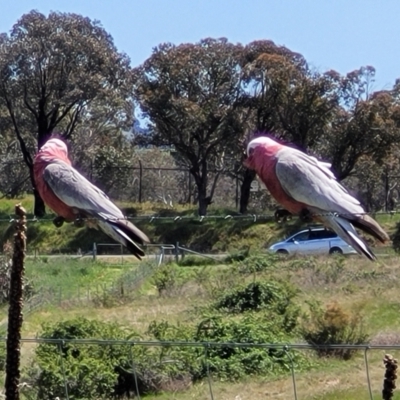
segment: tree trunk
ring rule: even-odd
[[[199,197],[198,212],[199,216],[205,216],[207,213],[207,208],[209,204],[209,199],[205,196],[200,196],[200,194],[199,193]]]
[[[247,211],[248,206],[250,198],[250,192],[251,184],[254,179],[256,174],[255,171],[246,168],[243,175],[243,181],[241,185],[240,192],[240,207],[239,211],[240,213],[245,214]]]
[[[45,214],[46,213],[45,208],[45,204],[43,200],[40,196],[36,188],[34,186],[33,190],[34,198],[34,215],[38,217],[43,217]]]
[[[190,171],[194,178],[198,193],[198,214],[201,216],[205,216],[207,213],[207,208],[210,203],[210,197],[207,197],[207,182],[208,178],[207,173],[207,163],[203,162],[201,166],[201,174],[200,169],[198,165],[192,167]]]
[[[39,193],[36,188],[36,183],[34,179],[33,166],[29,166],[30,171],[34,197],[34,215],[39,218],[44,216],[46,213],[45,204]],[[38,142],[38,149],[40,149],[45,143],[51,134],[48,130],[46,126],[41,128],[39,125]]]

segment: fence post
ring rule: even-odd
[[[191,192],[192,180],[192,176],[189,170],[188,171],[189,176],[188,181],[188,191],[189,189],[188,198],[188,203],[191,204]]]
[[[19,217],[15,227],[14,242],[10,280],[8,319],[6,350],[6,359],[5,398],[9,400],[20,400],[19,388],[20,378],[21,331],[23,320],[23,315],[22,311],[23,303],[23,290],[22,286],[25,269],[26,245],[26,234],[27,230],[26,219],[26,210],[19,204],[15,206],[15,214]]]
[[[388,169],[386,166],[385,173],[385,211],[388,212],[389,204],[388,205],[389,187],[389,178]]]
[[[97,253],[97,247],[95,241],[93,244],[93,261],[97,260],[96,259]]]
[[[239,180],[237,176],[236,179],[236,183],[235,200],[235,204],[237,210],[239,207]]]
[[[139,160],[139,196],[138,194],[139,198],[138,200],[140,204],[142,201],[142,183],[143,169],[141,160]]]
[[[175,251],[175,258],[177,264],[179,261],[179,242],[176,242]]]

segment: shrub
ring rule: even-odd
[[[34,363],[28,372],[31,385],[37,392],[35,398],[49,400],[57,397],[64,398],[65,394],[65,384],[68,390],[69,398],[86,399],[105,399],[137,396],[138,392],[142,395],[150,393],[156,393],[165,388],[170,388],[173,382],[179,382],[180,388],[187,380],[182,372],[177,372],[176,365],[165,359],[169,356],[163,347],[156,347],[152,349],[145,346],[132,346],[128,344],[113,344],[111,340],[138,339],[136,334],[128,335],[127,331],[118,325],[79,318],[46,326],[41,337],[51,339],[105,339],[110,340],[109,344],[79,344],[61,341],[55,344],[41,344],[36,348]]]
[[[225,258],[224,262],[227,264],[231,264],[235,262],[239,262],[243,261],[247,258],[249,257],[250,249],[250,247],[248,247],[246,248],[230,254]]]
[[[217,309],[223,309],[229,312],[235,313],[239,313],[247,311],[256,311],[268,307],[272,307],[281,313],[285,312],[287,307],[291,304],[293,298],[297,294],[297,290],[291,286],[272,280],[267,281],[260,281],[238,286],[234,288],[230,291],[222,294],[218,300],[213,306]]]
[[[265,281],[261,282],[252,282],[246,285],[241,285],[232,289],[231,291],[223,293],[219,298],[212,306],[215,310],[222,310],[231,313],[242,313],[250,311],[257,311],[264,310],[278,325],[282,330],[288,333],[292,332],[296,328],[298,318],[300,314],[300,308],[294,303],[294,299],[297,293],[297,289],[290,285],[276,281]]]
[[[165,295],[169,295],[178,287],[181,280],[181,274],[179,268],[176,264],[172,263],[167,263],[158,268],[153,276],[152,281],[154,285],[155,285],[160,296]]]
[[[121,390],[118,386],[120,371],[130,365],[128,357],[129,353],[126,346],[96,345],[92,344],[84,345],[65,342],[51,344],[40,344],[37,348],[35,354],[35,361],[36,365],[32,366],[32,371],[39,370],[32,386],[37,387],[37,395],[39,399],[49,400],[58,397],[63,398],[65,394],[65,383],[71,398],[110,398],[115,392]],[[79,318],[75,320],[71,320],[44,326],[41,337],[49,339],[122,339],[126,338],[126,332],[117,325]]]
[[[180,260],[178,264],[181,266],[189,267],[194,266],[205,266],[217,264],[215,260],[207,257],[195,256],[186,256]]]
[[[301,329],[302,335],[307,342],[315,347],[316,352],[320,356],[333,356],[347,360],[353,356],[356,350],[350,349],[329,348],[329,345],[340,344],[354,344],[352,345],[364,344],[368,342],[368,336],[364,330],[362,322],[362,317],[357,313],[353,313],[345,310],[336,302],[328,304],[324,310],[319,303],[310,303],[310,314],[304,317],[303,325]]]
[[[192,380],[196,381],[205,378],[210,373],[221,379],[234,381],[249,375],[276,375],[290,370],[290,358],[284,349],[264,346],[238,346],[234,344],[251,344],[286,343],[290,340],[289,336],[284,332],[274,318],[264,315],[251,313],[238,320],[226,321],[220,316],[212,315],[207,316],[193,328],[172,325],[167,322],[152,322],[150,331],[157,340],[164,341],[176,340],[185,341],[192,341],[203,343],[203,346],[193,347],[177,347],[169,345],[163,346],[169,359],[180,361],[180,368],[189,372]],[[290,355],[294,362],[297,370],[303,370],[311,366],[309,361],[302,353],[293,351]],[[224,343],[218,346],[211,343]]]
[[[265,254],[258,254],[250,256],[242,261],[238,266],[239,272],[244,273],[250,273],[261,272],[275,267],[277,260],[277,256],[267,253]]]

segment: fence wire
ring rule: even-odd
[[[388,358],[395,361],[390,355],[386,354],[389,350],[400,351],[400,344],[396,345],[376,344],[372,345],[366,344],[355,345],[349,344],[327,345],[313,345],[302,343],[289,344],[269,343],[217,342],[171,341],[146,341],[91,339],[63,339],[39,338],[23,338],[20,342],[24,344],[49,345],[55,345],[59,358],[60,373],[62,377],[62,389],[65,394],[65,399],[71,398],[71,387],[75,384],[72,376],[68,376],[71,368],[66,366],[67,358],[65,352],[66,348],[74,349],[67,346],[125,346],[128,351],[127,355],[131,369],[131,378],[135,393],[135,398],[141,399],[146,393],[141,393],[141,386],[139,380],[141,373],[133,349],[142,348],[197,348],[203,351],[206,375],[203,379],[205,396],[211,400],[218,399],[214,386],[218,379],[210,368],[211,362],[210,353],[213,349],[222,348],[247,349],[258,348],[266,351],[279,350],[285,355],[287,363],[289,376],[282,376],[264,377],[262,383],[267,389],[272,382],[279,378],[289,378],[288,383],[291,387],[286,386],[284,391],[292,393],[285,395],[285,399],[302,400],[310,397],[296,386],[302,371],[296,370],[294,359],[294,354],[299,351],[326,350],[352,350],[363,353],[363,359],[365,379],[365,396],[360,398],[376,399],[377,391],[382,392],[385,377],[384,365]],[[375,372],[373,379],[370,374],[371,364],[369,354],[373,351],[385,351],[384,361],[379,363],[374,359],[373,366],[375,369],[378,365],[382,368],[378,378]],[[165,361],[177,365],[181,362],[174,355],[174,359]],[[6,337],[0,337],[0,342],[6,342]],[[354,362],[353,369],[361,368]],[[246,399],[251,398],[238,396],[234,398]],[[82,361],[82,368],[86,368],[83,358]],[[309,371],[306,376],[311,376]],[[305,376],[303,372],[302,379]],[[28,386],[33,384],[29,382]]]
[[[235,214],[197,216],[193,215],[181,215],[177,214],[168,216],[149,215],[135,216],[127,216],[123,218],[110,218],[111,221],[126,220],[134,222],[145,222],[154,223],[160,221],[178,222],[180,221],[199,222],[215,220],[240,220],[256,222],[262,220],[266,220],[270,221],[279,217],[276,213],[268,213],[266,214],[243,214],[239,215]],[[347,213],[328,212],[324,213],[313,213],[309,215],[304,215],[305,218],[310,217],[316,217],[333,216],[337,217],[342,216],[344,217],[370,215],[376,217],[382,215],[388,215],[392,217],[400,212],[394,211],[381,211],[379,212]],[[33,217],[27,219],[27,222],[40,223],[53,223],[54,215],[50,217],[42,218]],[[76,221],[88,221],[105,220],[98,217],[77,217]],[[14,216],[9,218],[0,218],[0,222],[7,222],[12,223],[15,221]],[[291,217],[289,212],[287,216]]]

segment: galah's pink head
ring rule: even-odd
[[[70,164],[70,161],[68,157],[68,149],[66,143],[60,139],[56,138],[51,138],[39,149],[38,155],[42,160],[47,162],[51,162],[55,160],[61,160]]]
[[[262,164],[263,158],[266,156],[273,157],[279,149],[283,147],[281,144],[275,141],[271,138],[266,136],[261,136],[253,139],[248,143],[247,148],[247,158],[244,162],[245,166],[250,169],[256,169],[257,165]]]

